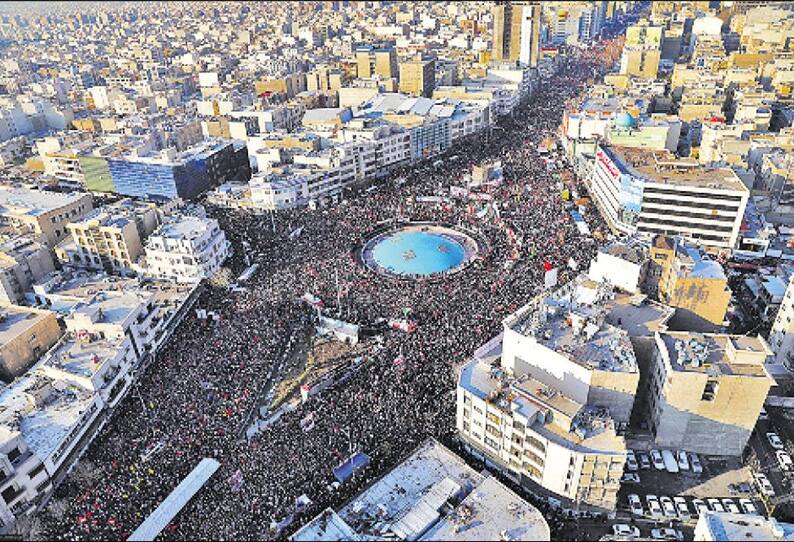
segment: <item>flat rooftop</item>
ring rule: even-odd
[[[341,540],[498,540],[502,531],[511,533],[511,539],[536,540],[550,540],[549,527],[539,511],[495,479],[478,473],[455,454],[436,441],[432,439],[426,441],[408,458],[352,500],[337,513],[327,509],[291,536],[295,541]]]
[[[724,190],[740,192],[748,192],[747,188],[733,170],[729,168],[721,168],[705,167],[695,160],[684,158],[677,158],[667,151],[658,151],[615,145],[608,147],[606,152],[616,158],[623,163],[628,171],[651,182],[665,184],[694,187],[703,189]]]
[[[704,334],[685,332],[666,332],[659,334],[667,350],[672,368],[678,371],[707,373],[711,375],[726,375],[749,376],[766,378],[767,374],[762,361],[772,353],[764,341],[758,337],[739,335],[715,334]],[[739,353],[735,360],[731,360],[728,356],[729,348]]]
[[[727,512],[717,513],[709,511],[705,516],[706,526],[711,535],[711,539],[717,541],[733,541],[737,540],[758,541],[789,541],[794,540],[794,524],[779,522],[774,519],[757,516],[750,516],[743,514],[735,514]]]
[[[63,341],[34,367],[43,371],[53,378],[62,377],[67,378],[71,376],[87,379],[93,379],[94,375],[103,367],[107,360],[117,356],[124,339],[104,339],[85,342],[73,339]]]
[[[210,229],[212,222],[209,220],[191,216],[180,216],[177,218],[173,218],[167,222],[163,223],[152,235],[154,237],[161,237],[173,239],[193,239],[198,237]]]
[[[0,215],[23,216],[38,216],[73,203],[89,195],[85,193],[61,193],[17,187],[0,186]]]
[[[608,311],[611,288],[579,276],[574,283],[538,297],[505,320],[505,326],[527,337],[532,337],[540,344],[589,369],[618,372],[638,372],[636,359],[627,331],[606,322],[605,317]]]
[[[36,326],[52,313],[46,311],[11,305],[0,305],[0,316],[2,319],[0,322],[0,345],[6,345],[11,341],[24,333],[29,329]]]

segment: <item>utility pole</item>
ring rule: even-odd
[[[337,311],[340,317],[341,317],[342,313],[341,300],[341,294],[339,282],[338,272],[338,268],[335,268],[335,278],[337,294]]]

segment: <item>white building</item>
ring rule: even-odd
[[[677,160],[668,153],[625,147],[598,145],[595,157],[595,167],[590,183],[590,191],[603,216],[614,230],[630,234],[638,233],[648,237],[655,234],[678,235],[715,249],[732,249],[736,244],[750,192],[734,171],[728,168],[706,168],[692,160]]]
[[[591,280],[598,282],[606,282],[628,293],[635,293],[639,292],[646,274],[648,265],[648,258],[641,247],[616,242],[600,249],[595,257],[591,262],[588,275]]]
[[[611,296],[610,287],[580,278],[545,296],[540,296],[505,319],[503,333],[479,349],[472,360],[461,369],[457,391],[457,429],[468,450],[504,472],[518,483],[531,487],[534,483],[565,498],[600,510],[614,510],[625,460],[625,440],[616,433],[619,424],[629,421],[640,373],[627,332],[605,322],[607,301]]]
[[[212,277],[219,269],[230,253],[230,245],[216,220],[187,216],[176,216],[161,225],[149,238],[146,243],[145,254],[146,267],[144,271],[148,275],[180,282],[197,282],[203,279]]]
[[[788,283],[783,297],[769,335],[769,345],[775,354],[775,360],[777,364],[782,365],[790,370],[794,369],[794,274],[792,274]]]
[[[694,542],[727,542],[740,540],[749,542],[762,541],[766,542],[789,541],[794,540],[794,524],[780,522],[773,518],[766,518],[761,516],[724,512],[713,512],[709,511],[700,515],[694,531]]]

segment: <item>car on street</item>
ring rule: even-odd
[[[679,530],[674,529],[670,528],[664,528],[658,529],[651,529],[651,538],[654,540],[683,541],[684,539],[683,533]]]
[[[652,518],[657,519],[662,519],[664,516],[660,503],[656,496],[649,493],[646,497],[646,501],[648,505],[649,510],[649,514]]]
[[[630,494],[628,497],[629,506],[633,515],[642,516],[644,513],[644,511],[640,497],[636,494]]]
[[[700,474],[703,472],[703,468],[701,462],[696,454],[690,453],[688,455],[691,465],[691,469],[694,474]]]
[[[682,521],[686,521],[691,518],[691,514],[686,502],[685,497],[677,496],[672,498],[678,515]]]
[[[699,498],[692,499],[692,506],[694,510],[695,515],[699,516],[704,514],[709,511],[708,506],[705,501]]]
[[[715,498],[708,498],[707,502],[712,512],[725,512],[725,510],[719,499]]]
[[[759,490],[763,495],[771,497],[776,494],[772,485],[766,475],[762,473],[755,473],[754,477]]]
[[[631,449],[627,451],[626,461],[625,465],[628,470],[633,472],[639,470],[639,466],[635,454]]]
[[[616,524],[612,526],[613,535],[620,538],[625,539],[629,539],[640,538],[641,535],[639,529],[635,526],[631,526],[627,524]]]
[[[739,508],[733,500],[724,497],[721,501],[725,509],[729,512],[735,514],[740,514],[741,512]]]
[[[621,478],[621,483],[628,483],[639,484],[640,482],[640,478],[638,474],[634,473],[624,473]]]
[[[665,464],[661,453],[657,450],[651,450],[650,455],[653,465],[656,469],[661,471],[665,469]]]
[[[742,510],[745,514],[754,515],[758,515],[757,509],[751,500],[746,498],[741,498],[743,499],[739,499],[739,504]]]
[[[647,470],[651,468],[651,463],[649,458],[647,454],[641,452],[641,453],[638,454],[639,464],[640,464],[640,468],[644,470]]]
[[[766,436],[769,443],[775,450],[784,450],[784,445],[782,441],[778,435],[774,432],[766,432]]]
[[[777,461],[782,471],[787,471],[791,470],[794,465],[790,456],[786,451],[781,450],[777,450],[775,456],[776,454]]]
[[[663,509],[664,515],[667,517],[673,518],[677,517],[677,514],[675,506],[673,502],[669,497],[665,496],[661,496],[659,499],[661,505]]]
[[[686,471],[690,470],[690,465],[685,451],[677,451],[676,456],[678,464],[679,470]]]

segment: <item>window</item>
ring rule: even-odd
[[[707,380],[701,399],[701,401],[713,401],[716,397],[718,386],[719,384],[717,380]]]
[[[525,442],[532,447],[540,451],[541,453],[545,453],[545,445],[538,439],[531,436],[525,436]]]
[[[15,447],[7,454],[9,461],[13,463],[21,454],[21,452],[18,447]]]
[[[498,451],[499,447],[498,443],[486,436],[483,440],[484,440],[485,444],[494,449]]]

